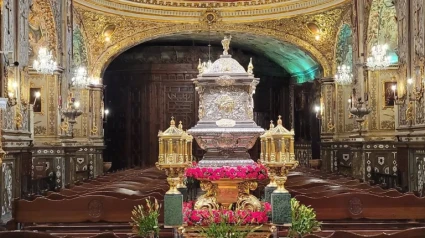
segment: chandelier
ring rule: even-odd
[[[57,63],[53,60],[53,56],[50,50],[50,52],[45,48],[43,47],[39,49],[39,50],[37,58],[33,63],[33,68],[38,72],[44,74],[53,74],[54,72],[57,68]]]
[[[348,85],[352,83],[352,75],[350,67],[346,65],[342,65],[337,67],[337,73],[335,76],[335,82],[340,85]]]
[[[76,69],[74,76],[71,80],[71,85],[77,89],[81,89],[86,87],[88,84],[89,79],[87,76],[87,70],[83,67],[78,67],[80,68]]]
[[[387,67],[391,64],[390,60],[391,60],[390,56],[387,55],[388,46],[389,45],[386,44],[382,45],[377,45],[373,46],[371,52],[371,56],[367,58],[367,62],[366,65],[372,70],[379,70],[383,69]]]

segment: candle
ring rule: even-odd
[[[394,98],[396,98],[396,86],[394,83],[391,87],[392,92],[393,90]]]

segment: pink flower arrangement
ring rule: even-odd
[[[262,165],[257,163],[255,166],[247,166],[227,167],[227,166],[215,168],[213,167],[197,167],[197,163],[193,163],[193,167],[186,169],[185,176],[188,177],[192,177],[196,179],[206,179],[211,181],[223,179],[253,179],[262,180],[267,179],[267,169]]]
[[[271,205],[268,203],[263,203],[261,211],[243,211],[245,210],[238,211],[234,211],[226,209],[216,210],[194,210],[194,202],[183,203],[183,210],[184,222],[190,225],[200,225],[204,226],[208,225],[212,222],[216,223],[220,223],[224,216],[229,223],[234,223],[241,222],[242,225],[249,224],[264,224],[268,222],[268,214],[271,210]]]

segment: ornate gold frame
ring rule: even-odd
[[[381,94],[382,102],[382,110],[385,110],[389,108],[394,108],[395,104],[395,102],[394,101],[394,105],[390,106],[391,105],[386,105],[386,84],[391,83],[397,85],[398,82],[396,80],[392,79],[393,80],[386,80],[382,81],[382,90]],[[397,95],[397,91],[396,89],[396,93]]]
[[[41,106],[41,112],[35,112],[34,110],[34,114],[41,114],[39,115],[44,116],[45,114],[43,103],[44,103],[44,99],[43,94],[44,90],[43,87],[45,86],[37,86],[32,82],[30,82],[30,85],[28,89],[28,102],[29,104],[33,104],[30,99],[31,99],[31,90],[32,88],[36,88],[40,89],[40,98],[39,98]]]

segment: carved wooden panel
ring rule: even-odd
[[[107,85],[105,95],[105,108],[110,109],[105,130],[105,138],[107,146],[105,153],[105,161],[113,161],[113,168],[119,168],[137,166],[153,166],[157,160],[158,154],[158,131],[168,129],[172,115],[177,122],[182,121],[184,129],[188,129],[194,126],[198,120],[198,97],[192,80],[197,74],[197,60],[186,62],[166,58],[170,48],[153,47],[147,46],[139,51],[133,50],[132,54],[123,54],[114,61],[104,75],[104,84]],[[283,109],[287,107],[282,104],[290,97],[284,93],[283,86],[288,82],[278,76],[271,76],[269,81],[265,76],[263,86],[257,87],[257,98],[262,101],[255,107],[268,109],[263,112],[269,116],[270,112],[277,120],[277,114],[287,115]],[[204,152],[194,143],[193,156],[201,159]],[[182,52],[197,50],[192,47],[174,47],[175,51]],[[254,160],[259,152],[258,147],[251,150]],[[269,91],[273,91],[273,97],[264,97]],[[276,80],[281,83],[273,85]],[[263,75],[257,75],[263,79]],[[284,120],[286,124],[290,120]]]

